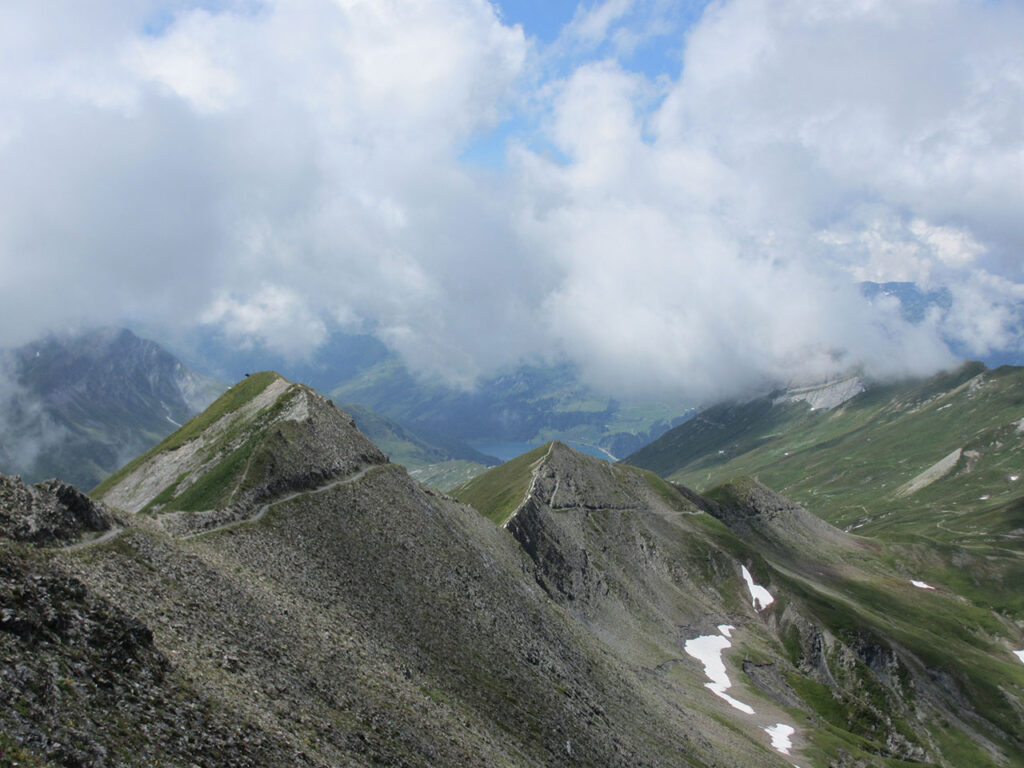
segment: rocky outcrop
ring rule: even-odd
[[[702,509],[720,520],[742,539],[761,548],[801,551],[853,550],[863,548],[864,544],[812,514],[803,507],[751,477],[743,477],[709,490],[702,496],[677,485],[677,489]]]
[[[83,494],[74,487],[55,479],[29,486],[19,478],[0,475],[0,538],[29,543],[38,546],[60,546],[76,542],[86,534],[109,530],[115,519],[110,510]]]
[[[58,564],[35,553],[0,540],[0,702],[1,763],[5,765],[54,765],[99,768],[110,766],[188,765],[245,767],[254,766],[309,765],[308,761],[271,734],[266,734],[193,688],[155,644],[152,629],[96,594]],[[5,762],[8,739],[18,745],[21,761]]]
[[[370,466],[388,463],[387,456],[357,430],[350,416],[305,386],[292,383],[270,372],[236,385],[238,403],[231,401],[231,392],[214,406],[219,409],[201,431],[178,433],[142,459],[98,489],[106,503],[129,512],[147,511],[168,516],[175,530],[191,530],[219,525],[250,516],[263,504],[289,493],[313,489],[330,481],[348,476]]]

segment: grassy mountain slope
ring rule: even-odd
[[[355,428],[351,417],[303,385],[292,384],[271,371],[248,376],[186,425],[96,487],[92,495],[129,512],[175,513],[177,525],[198,529],[216,526],[248,515],[261,504],[285,492],[310,489],[334,478],[346,476],[366,466],[387,461],[387,457]]]
[[[1020,485],[1024,472],[1024,368],[1006,367],[987,372],[979,363],[925,380],[874,386],[834,409],[812,411],[805,405],[774,397],[711,408],[627,459],[696,488],[708,488],[735,476],[752,475],[796,500],[817,516],[848,530],[884,541],[894,548],[889,556],[894,567],[915,578],[946,588],[984,609],[995,608],[1024,621],[1024,596],[1010,585],[1024,583],[1024,486]]]
[[[73,588],[136,622],[163,680],[188,681],[189,690],[147,685],[141,714],[129,708],[121,717],[139,726],[131,733],[94,727],[103,709],[89,710],[79,698],[38,695],[5,683],[14,706],[0,713],[0,730],[17,735],[19,749],[54,760],[69,746],[89,755],[114,754],[127,766],[180,761],[177,741],[162,751],[161,731],[149,725],[161,713],[160,696],[212,713],[235,712],[242,737],[255,728],[245,765],[539,766],[566,763],[601,766],[742,764],[756,766],[784,766],[759,739],[739,737],[712,716],[689,709],[676,688],[647,680],[648,672],[609,652],[605,644],[543,593],[517,540],[470,509],[425,489],[368,444],[349,420],[309,390],[267,373],[238,385],[201,417],[100,489],[105,500],[133,514],[110,538],[87,547],[29,554],[22,544],[4,543],[20,557],[39,558],[82,586]],[[176,502],[211,476],[225,479],[226,486],[263,488],[266,494],[214,527],[183,527]],[[87,668],[39,663],[39,690],[63,686],[85,690]],[[206,750],[221,737],[198,734],[193,760],[202,765],[236,764],[233,740],[224,747],[231,759],[219,764]],[[235,473],[235,452],[252,440],[254,458],[267,448],[267,459]],[[12,636],[7,659],[38,659],[38,645]],[[33,580],[31,567],[17,565],[10,575],[13,597]],[[86,722],[87,728],[62,730],[59,745],[47,730],[49,719]],[[52,618],[61,627],[72,621],[77,606],[61,599]],[[301,446],[303,463],[295,464],[293,446]],[[303,483],[314,475],[320,478],[315,488]],[[292,760],[280,761],[281,744]],[[47,585],[42,601],[57,593]]]
[[[735,663],[743,670],[733,677],[737,697],[764,712],[796,726],[801,765],[898,765],[905,761],[954,766],[1012,763],[1022,759],[1020,696],[1024,689],[1024,670],[1010,651],[1024,640],[1019,626],[993,610],[972,604],[950,590],[919,590],[894,558],[900,552],[834,528],[753,480],[734,481],[702,496],[626,466],[612,466],[554,443],[513,463],[496,468],[453,491],[514,535],[534,562],[535,576],[546,592],[624,656],[669,674],[679,685],[695,684],[678,655],[685,638],[712,632],[721,623],[734,624]],[[744,563],[776,598],[764,613],[750,610],[738,572]],[[722,714],[738,729],[750,728],[750,718],[726,707]]]
[[[1020,762],[1024,668],[1008,652],[1021,630],[1005,617],[971,608],[943,590],[922,598],[894,569],[883,548],[826,526],[758,485],[733,484],[704,497],[665,482],[650,472],[593,459],[558,443],[484,474],[470,492],[484,514],[423,487],[360,435],[348,417],[308,389],[267,372],[238,384],[200,417],[97,490],[124,518],[89,546],[37,548],[4,539],[0,590],[1,694],[11,705],[0,709],[0,730],[27,758],[95,765],[174,764],[272,766],[770,766],[891,768],[915,764],[997,766]],[[721,657],[732,683],[728,694],[754,711],[742,712],[707,688],[708,674],[689,644],[701,637],[732,643]],[[793,755],[779,753],[765,729],[793,726]],[[97,678],[129,700],[114,714],[105,693],[92,703]],[[745,579],[748,572],[775,600],[755,605]],[[196,487],[216,506],[192,510]],[[201,727],[189,743],[166,732]],[[801,543],[809,537],[827,543],[820,554]],[[238,725],[230,734],[221,727],[228,712]]]
[[[903,524],[919,511],[934,511],[943,506],[989,512],[1011,505],[1021,494],[1016,479],[1024,468],[1024,433],[1017,427],[1024,415],[1024,368],[1002,368],[988,372],[976,363],[925,381],[874,386],[835,409],[811,411],[803,402],[778,402],[775,397],[713,407],[628,458],[628,462],[695,487],[710,487],[736,475],[755,475],[840,526],[865,525],[875,531]],[[1006,533],[1022,523],[1008,515],[992,534]],[[951,454],[957,454],[948,467],[935,466]],[[921,476],[934,466],[931,476]]]

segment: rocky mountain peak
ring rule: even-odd
[[[20,475],[34,481],[55,475],[84,488],[90,488],[120,466],[148,448],[209,405],[223,390],[224,386],[191,370],[159,345],[121,328],[103,328],[71,334],[51,335],[16,349],[0,351],[0,471]]]
[[[178,513],[167,521],[184,530],[200,529],[249,516],[260,505],[285,493],[312,489],[324,483],[353,474],[369,466],[387,463],[387,457],[355,427],[352,417],[307,387],[290,382],[272,371],[251,375],[231,388],[209,408],[150,451],[137,459],[95,489],[94,493],[115,507],[131,512]]]
[[[740,477],[706,492],[703,497],[694,496],[701,508],[724,523],[739,536],[760,542],[762,546],[777,548],[782,544],[797,550],[806,545],[822,550],[836,547],[850,549],[862,546],[855,539],[816,516],[799,504],[773,490],[753,477]]]
[[[581,453],[558,441],[554,441],[534,470],[529,496],[537,502],[553,510],[583,509],[598,510],[648,509],[659,497],[652,489],[650,476],[632,467],[618,465]]]

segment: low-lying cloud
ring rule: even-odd
[[[596,383],[614,391],[651,391],[704,399],[774,382],[823,377],[859,365],[878,375],[920,374],[953,363],[948,341],[971,354],[1020,348],[1021,255],[1024,244],[1024,11],[1017,4],[938,1],[911,4],[736,0],[708,4],[697,22],[671,40],[683,57],[662,74],[628,70],[631,51],[665,43],[673,4],[611,1],[580,7],[562,38],[546,48],[484,0],[217,3],[124,0],[101,9],[24,1],[0,10],[0,299],[5,309],[0,345],[16,344],[68,323],[138,322],[175,329],[206,326],[241,344],[256,344],[295,357],[314,355],[333,327],[372,331],[418,371],[462,385],[517,361],[572,360]],[[866,300],[856,286],[860,280],[904,280],[951,290],[952,304],[911,325],[891,301]],[[501,125],[507,159],[494,169],[459,158]]]

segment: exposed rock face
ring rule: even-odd
[[[79,540],[85,533],[107,531],[111,526],[114,518],[109,510],[89,498],[72,486],[54,479],[31,486],[25,483],[19,478],[0,475],[0,537],[41,546],[65,545]]]
[[[745,477],[711,490],[701,496],[680,486],[675,486],[702,509],[720,520],[740,537],[764,547],[797,551],[807,548],[822,551],[833,549],[861,549],[864,544],[815,516],[798,504],[769,488],[753,478]]]
[[[533,469],[529,493],[505,525],[532,561],[536,582],[552,597],[623,653],[633,656],[639,647],[660,648],[665,658],[681,657],[684,640],[725,621],[738,624],[757,616],[737,599],[742,589],[737,561],[708,538],[693,503],[667,485],[659,493],[652,484],[652,477],[635,468],[613,464],[576,452],[556,441]]]
[[[491,486],[496,505],[523,498],[504,529],[447,496],[428,491],[383,457],[334,406],[272,374],[258,374],[235,387],[182,433],[114,477],[106,491],[144,514],[126,516],[113,539],[81,548],[36,548],[0,538],[0,702],[0,749],[11,738],[29,759],[84,766],[354,766],[545,768],[570,765],[615,768],[715,765],[736,768],[823,764],[832,759],[813,740],[819,735],[849,751],[848,763],[882,768],[891,756],[942,761],[927,738],[933,727],[981,741],[998,730],[973,713],[978,731],[966,731],[955,717],[970,710],[972,690],[951,706],[958,679],[930,680],[934,671],[863,623],[874,607],[834,606],[853,581],[834,581],[819,591],[790,559],[762,553],[701,509],[718,505],[721,519],[746,526],[747,535],[767,537],[800,520],[787,501],[758,488],[713,502],[630,467],[613,466],[556,444],[512,468]],[[687,640],[718,631],[733,643],[723,660],[739,697],[753,705],[757,717],[737,714],[707,688],[703,665],[684,651]],[[787,720],[797,725],[791,761],[776,754],[763,727]],[[777,598],[765,611],[752,608],[740,565],[748,565]],[[1013,741],[1004,735],[992,739],[990,768],[1014,763]],[[231,525],[186,524],[206,514],[225,516]],[[820,568],[812,551],[803,560]]]
[[[187,759],[199,765],[434,766],[552,766],[573,763],[614,767],[705,764],[720,752],[737,765],[771,765],[763,746],[738,740],[707,715],[679,710],[677,692],[649,682],[553,605],[531,578],[529,562],[514,539],[472,510],[426,490],[369,448],[344,416],[298,389],[292,397],[267,385],[267,402],[255,404],[248,426],[261,425],[259,444],[274,454],[266,477],[343,477],[332,487],[280,498],[258,525],[241,526],[182,541],[160,530],[164,512],[134,517],[111,543],[65,553],[59,558],[82,600],[94,595],[123,612],[127,645],[107,644],[129,667],[133,703],[114,719],[126,728],[98,728],[111,698],[100,697],[90,710],[81,697],[17,698],[21,713],[8,730],[37,754],[64,756],[45,734],[54,721],[82,722],[82,732],[55,730],[83,765],[99,765],[104,754],[125,765],[180,764],[182,740],[193,739]],[[9,678],[46,688],[50,668],[65,685],[88,692],[90,675],[105,681],[106,657],[82,668],[65,666],[63,648],[74,658],[79,640],[72,636],[36,652],[11,640],[8,659],[40,658],[40,671]],[[26,614],[16,585],[3,605],[14,618]],[[233,712],[239,725],[230,739],[217,729],[222,712]],[[89,609],[55,604],[47,615],[86,614]],[[25,565],[12,579],[32,582]],[[168,736],[167,727],[182,727],[185,738]],[[183,444],[169,454],[197,455]],[[124,695],[119,679],[111,683],[113,695]]]
[[[617,510],[646,508],[650,505],[651,489],[641,474],[635,470],[588,457],[556,441],[551,443],[549,450],[540,467],[535,471],[530,496],[551,509],[594,509]]]

